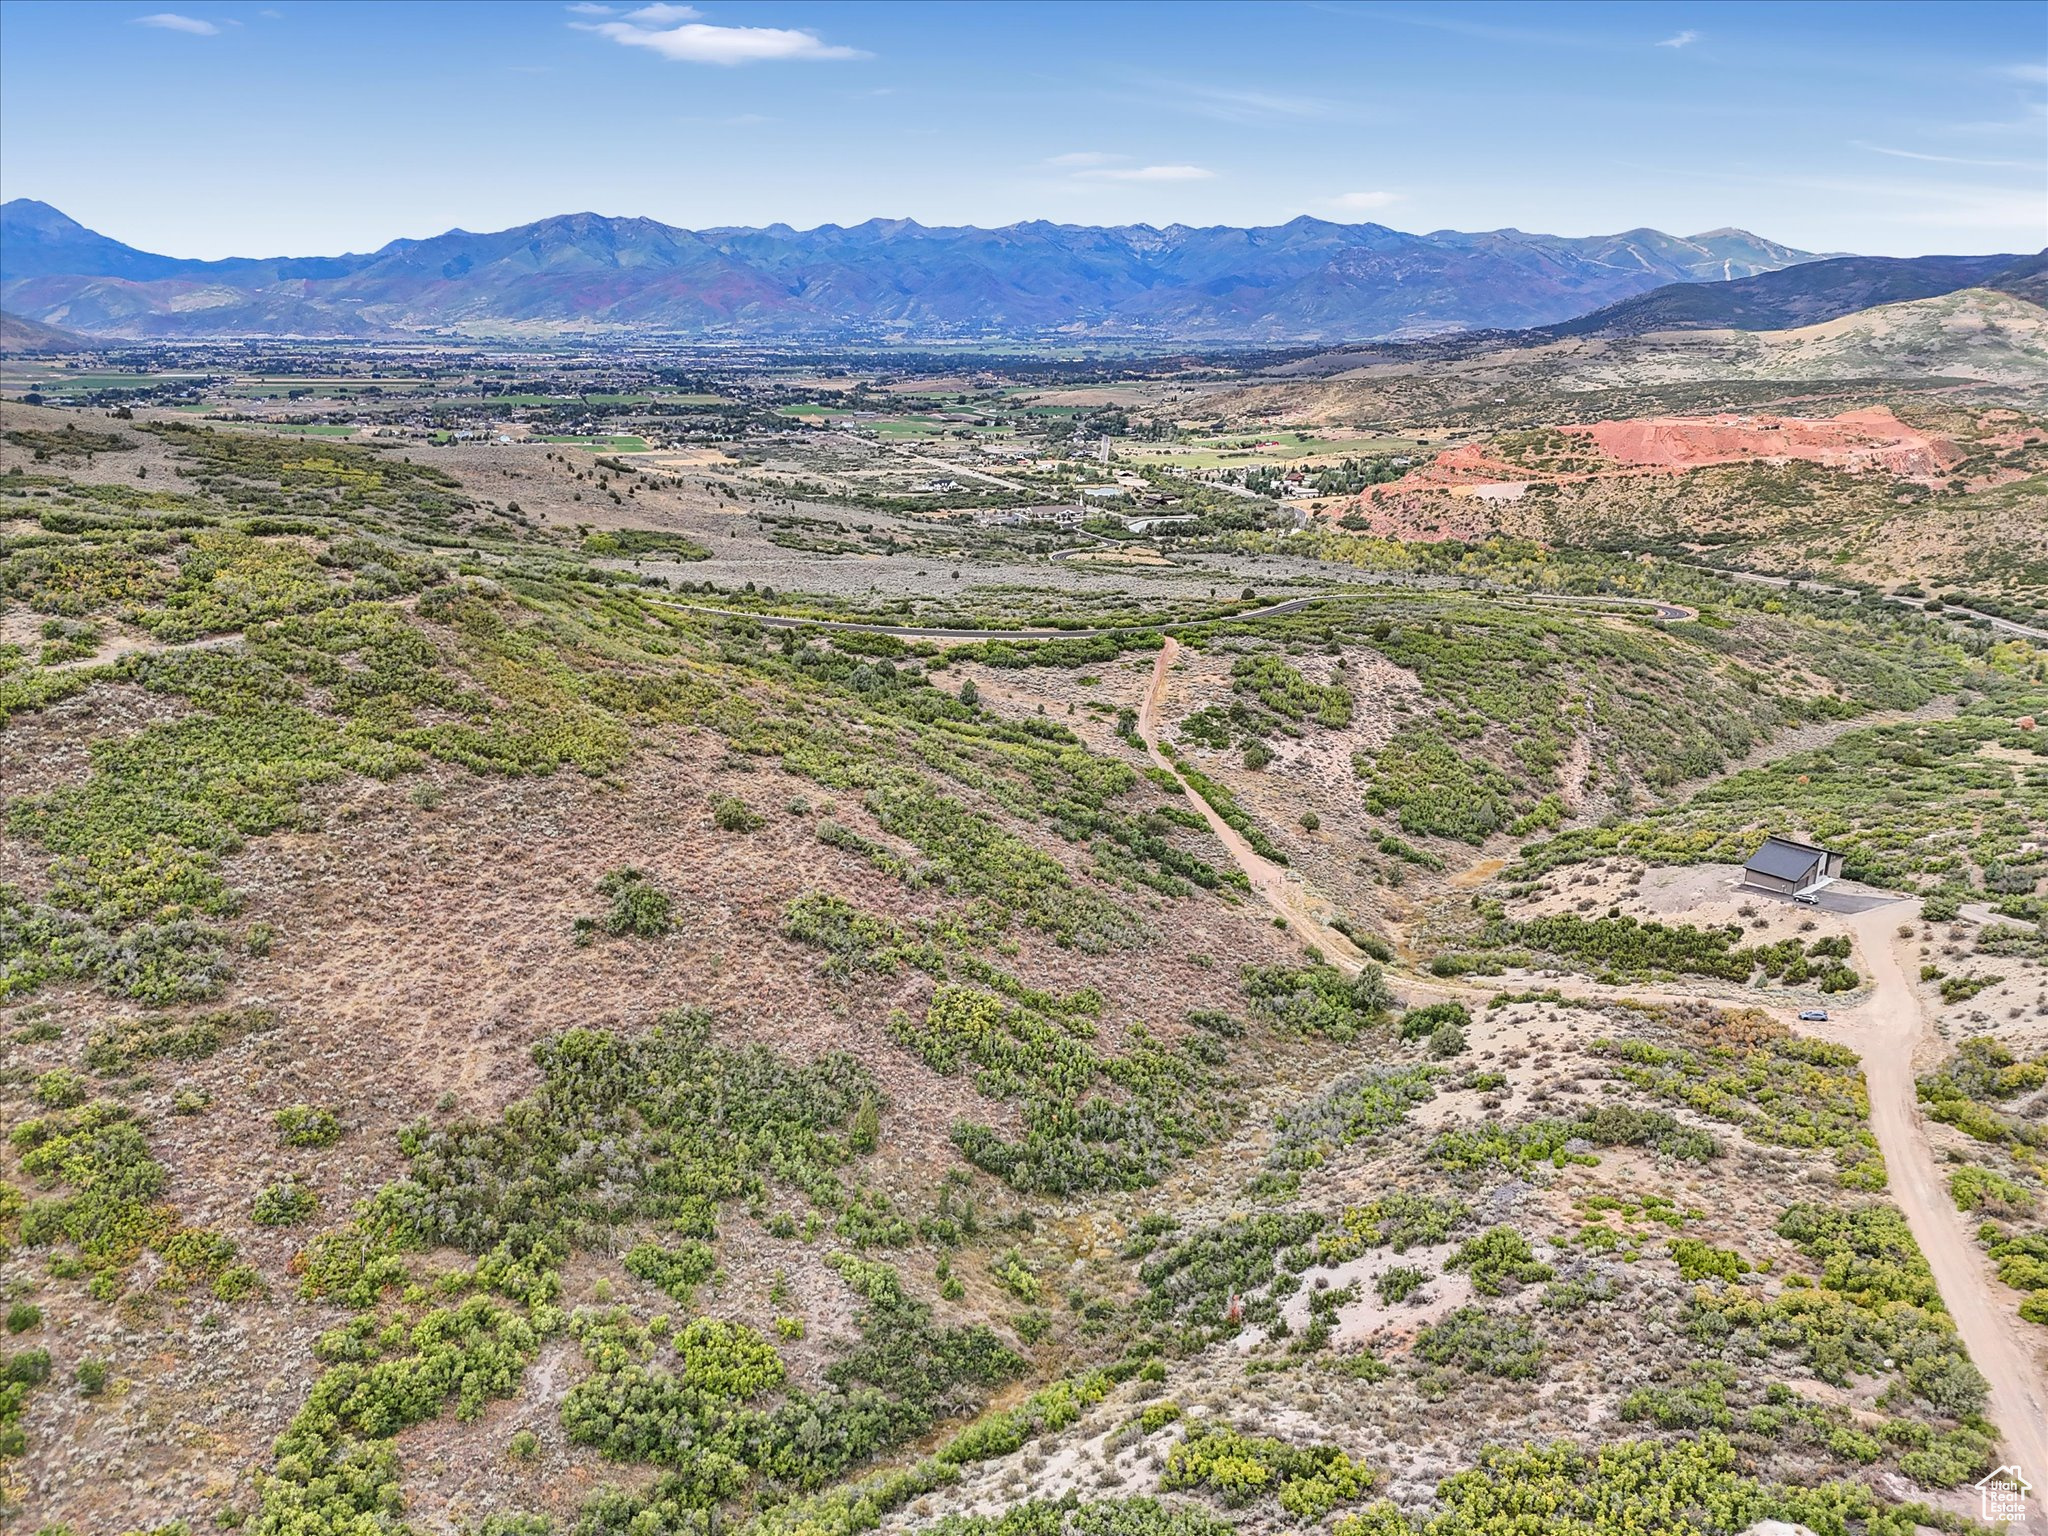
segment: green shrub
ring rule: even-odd
[[[297,1225],[311,1219],[319,1204],[317,1193],[301,1182],[296,1175],[287,1174],[266,1185],[257,1195],[253,1203],[252,1218],[258,1225],[275,1226]]]
[[[156,1283],[165,1289],[222,1279],[235,1254],[234,1243],[206,1229],[179,1226],[172,1208],[161,1201],[169,1176],[151,1154],[142,1122],[127,1107],[101,1100],[16,1124],[9,1137],[23,1170],[46,1192],[19,1210],[21,1244],[35,1249],[67,1243],[73,1251],[52,1261],[75,1276],[89,1276],[89,1293],[105,1302],[119,1294],[124,1274],[147,1249],[163,1257],[166,1272]]]
[[[573,932],[578,944],[586,944],[599,932],[615,937],[661,938],[674,928],[672,899],[657,887],[643,871],[627,866],[610,871],[599,880],[597,891],[611,903],[602,918],[578,918]]]
[[[86,1079],[68,1068],[57,1068],[35,1078],[31,1094],[37,1103],[48,1108],[63,1109],[83,1104],[90,1095],[90,1086]]]
[[[1466,1241],[1446,1262],[1446,1268],[1469,1271],[1475,1291],[1485,1295],[1500,1295],[1516,1287],[1552,1278],[1555,1271],[1536,1260],[1529,1244],[1514,1228],[1502,1225],[1495,1227]]]
[[[1560,1168],[1572,1162],[1589,1163],[1598,1159],[1570,1150],[1570,1143],[1581,1139],[1596,1147],[1640,1146],[1686,1160],[1704,1161],[1720,1155],[1715,1140],[1660,1111],[1639,1109],[1625,1104],[1611,1103],[1584,1111],[1573,1120],[1543,1119],[1517,1124],[1490,1124],[1441,1132],[1425,1154],[1433,1164],[1453,1172],[1475,1170],[1496,1165],[1520,1169],[1545,1160]]]
[[[1373,1490],[1374,1472],[1333,1445],[1299,1446],[1271,1438],[1245,1436],[1225,1425],[1197,1423],[1170,1452],[1160,1486],[1166,1490],[1199,1489],[1215,1494],[1228,1506],[1237,1507],[1271,1496],[1283,1511],[1303,1521],[1320,1521],[1337,1503],[1354,1501]]]
[[[1441,1027],[1446,1025],[1462,1030],[1471,1026],[1471,1015],[1464,1005],[1456,1002],[1443,1002],[1419,1008],[1411,1008],[1400,1018],[1399,1031],[1401,1039],[1410,1041],[1429,1038]]]
[[[1390,1505],[1371,1505],[1357,1518],[1338,1521],[1332,1536],[1476,1536],[1538,1530],[1563,1536],[1603,1536],[1607,1532],[1670,1531],[1674,1536],[1741,1531],[1767,1519],[1800,1524],[1817,1531],[1861,1531],[1867,1536],[1909,1536],[1918,1524],[1947,1529],[1953,1518],[1924,1506],[1890,1504],[1863,1482],[1848,1479],[1801,1487],[1761,1483],[1737,1470],[1744,1460],[1724,1434],[1709,1429],[1672,1441],[1625,1441],[1591,1448],[1560,1440],[1547,1446],[1491,1447],[1482,1452],[1479,1467],[1448,1476],[1437,1487],[1438,1512],[1423,1526],[1413,1525]]]
[[[1320,1166],[1332,1151],[1356,1144],[1372,1145],[1402,1125],[1411,1109],[1430,1100],[1435,1094],[1435,1071],[1427,1067],[1404,1067],[1365,1072],[1341,1078],[1322,1094],[1276,1118],[1277,1141],[1266,1162],[1271,1169],[1305,1170]]]
[[[26,1436],[19,1425],[29,1394],[49,1380],[52,1367],[48,1350],[35,1349],[0,1355],[0,1461],[22,1455],[27,1449]]]
[[[234,1040],[275,1027],[276,1013],[262,1007],[236,1007],[187,1016],[155,1015],[113,1021],[103,1027],[86,1049],[85,1063],[91,1070],[109,1075],[129,1071],[148,1060],[162,1059],[192,1061],[206,1058]]]
[[[1733,1284],[1740,1276],[1750,1272],[1751,1266],[1733,1250],[1721,1249],[1692,1238],[1675,1238],[1668,1243],[1668,1250],[1677,1264],[1681,1278],[1690,1282],[1713,1277]]]
[[[1414,1266],[1396,1265],[1381,1273],[1375,1280],[1375,1291],[1384,1303],[1391,1305],[1405,1301],[1426,1286],[1431,1277],[1428,1271]]]
[[[756,830],[764,824],[764,818],[742,799],[731,794],[718,794],[711,799],[713,824],[722,831],[746,833]]]
[[[1018,1300],[1027,1303],[1036,1303],[1043,1294],[1043,1285],[1024,1263],[1017,1248],[1012,1247],[990,1262],[990,1274],[1007,1292]]]
[[[1726,1390],[1735,1380],[1735,1372],[1726,1366],[1710,1365],[1694,1368],[1680,1385],[1639,1388],[1625,1397],[1619,1407],[1619,1416],[1628,1423],[1648,1420],[1665,1430],[1697,1433],[1706,1429],[1727,1429],[1734,1424],[1734,1414],[1727,1404]]]
[[[1124,1053],[1108,1056],[1093,1047],[1095,995],[1063,1000],[1021,989],[1017,1003],[982,988],[945,984],[936,989],[921,1022],[897,1011],[889,1019],[890,1033],[936,1071],[950,1074],[972,1065],[976,1088],[987,1097],[1023,1099],[1023,1136],[1013,1142],[983,1124],[962,1121],[952,1128],[952,1138],[968,1161],[1022,1190],[1050,1192],[1139,1187],[1157,1181],[1173,1157],[1211,1140],[1227,1122],[1227,1103],[1216,1090],[1220,1047],[1204,1034],[1165,1047],[1140,1026],[1132,1030]],[[1099,1084],[1122,1090],[1121,1103],[1102,1095]]]
[[[1242,976],[1254,1012],[1295,1033],[1321,1036],[1343,1044],[1388,1020],[1396,1002],[1378,964],[1365,964],[1358,973],[1349,976],[1331,965],[1316,964],[1302,967],[1274,966],[1248,966]]]
[[[672,1249],[649,1242],[640,1243],[628,1250],[621,1261],[628,1272],[654,1285],[682,1306],[691,1306],[696,1286],[710,1279],[717,1269],[716,1254],[708,1243],[688,1239]]]
[[[337,1142],[341,1135],[341,1126],[333,1112],[324,1108],[298,1104],[279,1109],[274,1116],[274,1123],[284,1145],[298,1148],[325,1148]]]
[[[1490,1312],[1468,1305],[1449,1314],[1437,1324],[1418,1333],[1413,1347],[1418,1358],[1437,1366],[1454,1365],[1470,1373],[1523,1381],[1537,1376],[1545,1350],[1530,1324],[1519,1316]]]

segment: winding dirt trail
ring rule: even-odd
[[[1793,1027],[1849,1046],[1863,1057],[1872,1126],[1889,1173],[1889,1191],[1926,1259],[1970,1357],[1990,1384],[1988,1415],[2003,1435],[2008,1456],[2039,1486],[2048,1485],[2048,1398],[2030,1328],[2017,1317],[2020,1296],[1999,1284],[1965,1217],[1954,1207],[1917,1110],[1914,1057],[1929,1028],[1896,947],[1904,903],[1887,903],[1859,914],[1836,914],[1856,937],[1875,984],[1870,998],[1818,1031],[1771,1009]],[[1160,720],[1178,643],[1166,637],[1139,711],[1138,732],[1152,763],[1174,774],[1189,804],[1200,813],[1263,901],[1312,950],[1343,970],[1357,971],[1365,956],[1326,924],[1334,910],[1292,873],[1261,856],[1183,779],[1159,746]],[[1560,979],[1549,984],[1568,995],[1672,1003],[1698,1001],[1686,995]],[[1458,982],[1402,977],[1404,991],[1470,1002],[1489,991]]]
[[[1158,654],[1140,709],[1137,730],[1152,763],[1174,775],[1191,807],[1201,815],[1249,881],[1254,892],[1311,948],[1345,969],[1357,969],[1364,962],[1364,955],[1327,924],[1334,911],[1329,903],[1311,895],[1300,877],[1260,855],[1181,775],[1159,746],[1160,720],[1170,670],[1180,651],[1179,643],[1167,635]]]
[[[1971,1357],[1991,1385],[1989,1416],[2003,1433],[2009,1456],[2038,1487],[2048,1486],[2048,1384],[2043,1381],[2029,1327],[2017,1317],[2020,1295],[1998,1283],[1966,1217],[1954,1207],[1918,1112],[1914,1056],[1930,1031],[1902,959],[1896,929],[1903,906],[1893,905],[1845,917],[1876,983],[1872,994],[1832,1036],[1862,1055],[1873,1129],[1886,1162],[1890,1195],[1903,1213]]]

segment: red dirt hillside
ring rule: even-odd
[[[1901,477],[1932,481],[1942,479],[1967,455],[1956,442],[1909,427],[1887,408],[1850,411],[1831,418],[1728,414],[1705,417],[1644,417],[1509,434],[1450,447],[1399,481],[1369,488],[1357,500],[1330,509],[1329,515],[1371,518],[1391,505],[1405,506],[1409,492],[1449,490],[1454,496],[1513,501],[1531,483],[1556,483],[1656,473],[1682,473],[1693,468],[1749,462],[1809,461],[1848,471],[1879,468]]]
[[[1640,418],[1569,427],[1563,430],[1589,439],[1602,455],[1627,467],[1683,468],[1756,459],[1804,459],[1846,469],[1881,467],[1906,478],[1938,478],[1964,456],[1957,445],[1910,428],[1885,407],[1852,411],[1829,419],[1770,416],[1719,415],[1711,418]]]

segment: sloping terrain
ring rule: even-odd
[[[1996,290],[1975,288],[1905,303],[1885,305],[1807,327],[1763,334],[1753,368],[1758,376],[1780,378],[1910,378],[1926,376],[2037,386],[2048,376],[2048,312],[2039,303]]]
[[[2040,657],[1929,616],[1519,544],[1456,552],[1313,534],[1328,600],[1258,617],[1212,600],[1050,641],[905,635],[790,624],[813,600],[630,568],[629,532],[694,548],[739,542],[732,510],[611,489],[634,472],[606,453],[565,472],[555,447],[394,447],[7,405],[0,426],[0,1102],[0,1287],[0,1498],[29,1529],[603,1536],[832,1536],[877,1528],[961,1536],[1461,1536],[1545,1529],[1735,1536],[1766,1520],[1864,1536],[1966,1528],[1973,1481],[2027,1441],[2005,1416],[2012,1359],[1988,1382],[1898,1204],[1854,1040],[1794,1031],[1798,1009],[1872,1007],[1874,927],[1681,883],[1783,813],[1851,847],[1855,878],[1917,887],[1926,944],[1999,951],[2004,984],[2037,985]],[[1989,1065],[1912,1036],[1952,1121],[1996,1132],[1962,1196],[1996,1202],[1996,1231],[1959,1273],[2009,1272],[1995,1318],[2038,1361],[2030,1269],[2040,1178],[2024,1113],[2044,1045],[2033,1022],[2001,1021]],[[989,613],[1068,613],[1023,556],[974,577]],[[1201,579],[1235,592],[1269,552],[1214,548]],[[1344,587],[1352,575],[1440,579],[1454,567],[1481,588]],[[976,601],[935,561],[931,595]],[[576,525],[606,489],[603,539]]]
[[[1682,239],[1643,229],[1607,237],[1566,238],[1506,231],[1423,235],[1301,218],[1275,228],[1089,227],[1033,222],[998,229],[928,228],[910,220],[872,220],[854,227],[683,230],[648,220],[576,214],[482,235],[458,230],[356,256],[200,262],[149,255],[87,230],[48,205],[20,198],[0,208],[0,295],[9,309],[43,322],[114,337],[391,335],[438,329],[549,331],[630,327],[679,335],[891,337],[1074,334],[1170,336],[1177,341],[1325,339],[1544,324],[1667,282],[1743,276],[1811,259],[1808,255],[1733,229]]]
[[[1382,429],[1389,421],[1424,422],[1449,436],[1451,445],[1391,466],[1356,494],[1318,498],[1310,513],[1354,533],[1399,538],[1485,539],[1500,534],[1582,546],[1642,548],[1779,575],[1838,576],[1877,584],[1948,583],[2027,607],[2048,571],[2048,531],[2042,475],[2048,468],[2048,310],[2008,291],[1970,288],[1783,331],[1673,331],[1508,345],[1495,341],[1323,356],[1310,376],[1262,377],[1205,394],[1200,406],[1220,419],[1294,431]]]
[[[1484,436],[1446,451],[1400,479],[1324,508],[1324,516],[1349,532],[1476,539],[1505,534],[1565,545],[1650,549],[1680,560],[1707,560],[1777,577],[1799,575],[1901,585],[1930,581],[2026,601],[2048,573],[2048,519],[2042,516],[2048,460],[2048,423],[2013,410],[1919,409],[1910,423],[1881,407],[1821,418],[1729,413],[1710,417],[1638,418]]]
[[[2011,255],[1902,257],[1836,257],[1726,282],[1673,284],[1549,328],[1554,335],[1633,334],[1662,330],[1721,329],[1776,331],[1816,324],[1879,305],[1933,297],[1978,285],[1999,286],[1995,280],[2019,259]]]
[[[1989,286],[2037,304],[2048,305],[2048,251],[2026,258],[2003,270],[1987,282]]]
[[[5,312],[0,312],[0,353],[19,354],[75,352],[86,350],[90,343],[82,336]]]

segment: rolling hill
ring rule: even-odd
[[[1680,282],[1623,300],[1546,330],[1553,335],[1632,335],[1664,330],[1730,329],[1748,331],[1774,331],[1820,323],[1880,305],[1924,299],[1979,285],[1998,288],[2001,275],[2025,261],[2015,255],[1897,257],[1850,256],[1818,260],[1724,282]],[[2027,258],[2038,273],[2040,258]]]
[[[1988,383],[2035,384],[2048,378],[2048,312],[2040,304],[1998,289],[1978,287],[1872,308],[1813,325],[1759,335],[1762,350],[1750,366],[1756,376],[1786,378],[1966,378]]]
[[[1814,258],[1736,229],[1680,238],[1649,230],[1575,239],[1515,231],[1411,233],[1302,218],[1274,228],[1088,227],[1036,221],[993,229],[926,227],[909,220],[873,220],[854,226],[682,229],[647,220],[575,213],[489,234],[458,230],[339,257],[191,261],[146,253],[85,228],[45,203],[19,199],[0,207],[0,295],[10,310],[51,325],[122,337],[250,335],[371,336],[441,331],[554,333],[632,328],[666,334],[775,338],[881,339],[1002,336],[1149,337],[1201,342],[1330,340],[1546,325],[1668,284],[1748,277]]]
[[[58,353],[85,350],[92,344],[88,339],[71,332],[0,311],[0,354]]]

